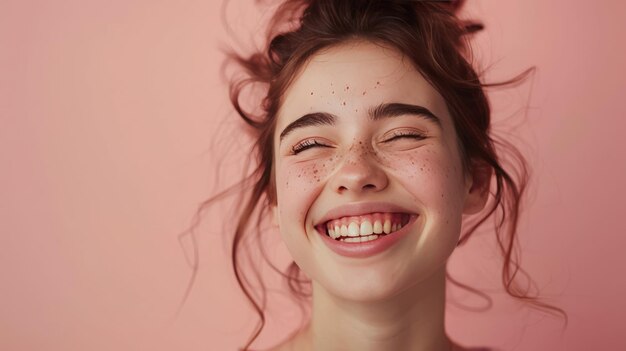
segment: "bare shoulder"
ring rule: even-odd
[[[262,351],[293,351],[297,350],[300,351],[300,347],[296,347],[299,335],[288,339],[278,345],[268,349]],[[453,351],[501,351],[496,349],[486,347],[466,347],[458,344],[454,344]]]
[[[294,345],[294,341],[295,340],[291,339],[280,344],[272,348],[263,351],[292,351],[297,350]],[[455,345],[454,351],[500,351],[495,349],[486,347],[464,347],[459,345]]]
[[[293,345],[293,339],[282,342],[281,344],[280,344],[268,349],[262,351],[291,351],[296,350]]]
[[[453,351],[498,351],[498,350],[487,347],[466,347],[455,343],[454,345],[453,343]]]
[[[310,334],[307,325],[303,328],[293,332],[277,345],[264,351],[307,351],[311,350]]]
[[[292,335],[285,340],[284,340],[277,345],[267,349],[261,351],[299,351],[302,349],[307,349],[307,348],[298,343],[301,337],[301,333],[297,333],[296,335]]]

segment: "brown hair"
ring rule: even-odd
[[[256,52],[246,57],[229,50],[226,60],[236,63],[248,77],[230,80],[230,99],[239,116],[250,126],[255,138],[252,153],[255,164],[254,171],[237,184],[252,187],[239,216],[231,248],[231,259],[235,276],[242,290],[260,317],[260,323],[242,350],[247,350],[263,329],[265,322],[265,291],[255,298],[248,277],[241,266],[240,248],[244,238],[252,233],[246,230],[255,213],[259,224],[267,214],[269,205],[276,202],[273,174],[273,138],[276,120],[282,97],[297,72],[309,58],[321,49],[356,39],[362,39],[395,47],[413,62],[415,67],[444,98],[453,120],[458,139],[464,170],[468,172],[479,163],[491,168],[495,182],[495,191],[491,191],[487,206],[462,236],[457,245],[463,245],[479,226],[495,213],[495,237],[504,258],[502,270],[502,283],[508,294],[548,313],[563,315],[567,326],[567,314],[561,309],[540,301],[517,283],[516,276],[520,271],[532,283],[531,278],[520,268],[516,233],[523,195],[529,180],[528,166],[523,156],[513,145],[493,135],[491,128],[490,106],[483,88],[518,84],[533,72],[532,68],[505,82],[485,84],[481,81],[471,62],[472,58],[467,36],[484,28],[480,23],[460,20],[456,15],[464,1],[350,0],[286,0],[277,9],[269,24],[265,51]],[[267,92],[261,104],[262,113],[256,116],[244,110],[239,101],[240,94],[246,85],[259,83],[267,85]],[[287,279],[290,290],[302,303],[310,294],[310,281],[302,279],[299,268],[293,261],[284,274],[272,266]],[[474,292],[490,300],[484,293],[454,280],[447,273],[447,278],[454,284]],[[236,187],[231,187],[221,194],[202,203],[196,215],[205,207]],[[509,151],[510,159],[505,170],[503,151]],[[286,24],[296,24],[292,28],[279,33],[279,27]],[[258,280],[263,282],[257,271],[253,269]],[[257,240],[261,233],[259,229],[256,234]]]

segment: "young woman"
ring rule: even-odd
[[[508,82],[488,85],[481,82],[472,64],[466,35],[481,29],[481,24],[461,21],[456,15],[461,2],[381,0],[288,0],[279,7],[271,22],[267,48],[248,57],[230,54],[249,76],[246,80],[231,81],[231,100],[237,112],[255,131],[254,153],[258,167],[244,182],[253,184],[251,193],[241,212],[231,251],[236,278],[261,317],[261,325],[244,347],[246,351],[262,330],[264,319],[263,300],[253,291],[239,260],[244,237],[260,233],[249,229],[252,214],[272,218],[294,260],[286,275],[295,294],[311,305],[311,317],[306,326],[273,350],[327,351],[340,350],[444,351],[465,349],[448,338],[444,327],[446,262],[456,247],[468,240],[476,228],[496,213],[495,237],[504,255],[503,284],[508,293],[543,309],[563,312],[526,295],[513,280],[519,267],[513,255],[520,201],[527,181],[524,159],[512,146],[495,140],[490,131],[490,108],[483,88],[520,81],[524,74]],[[260,116],[243,110],[238,97],[245,84],[256,82],[268,84]],[[506,146],[520,167],[504,169],[500,153]],[[278,34],[278,27],[295,19],[295,26]]]

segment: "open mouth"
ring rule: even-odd
[[[331,238],[338,241],[351,242],[365,242],[375,240],[379,238],[393,233],[399,230],[409,223],[411,215],[407,213],[373,213],[365,215],[344,217],[330,220],[315,227],[320,233],[324,233]]]

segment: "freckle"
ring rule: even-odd
[[[355,109],[355,112],[358,112],[358,109]]]
[[[315,174],[319,173],[318,172],[318,170],[316,169],[312,172]]]
[[[366,95],[366,91],[363,91],[362,95]]]
[[[423,168],[420,168],[421,171],[423,171]]]
[[[380,82],[378,80],[376,84],[379,85],[380,85]]]

